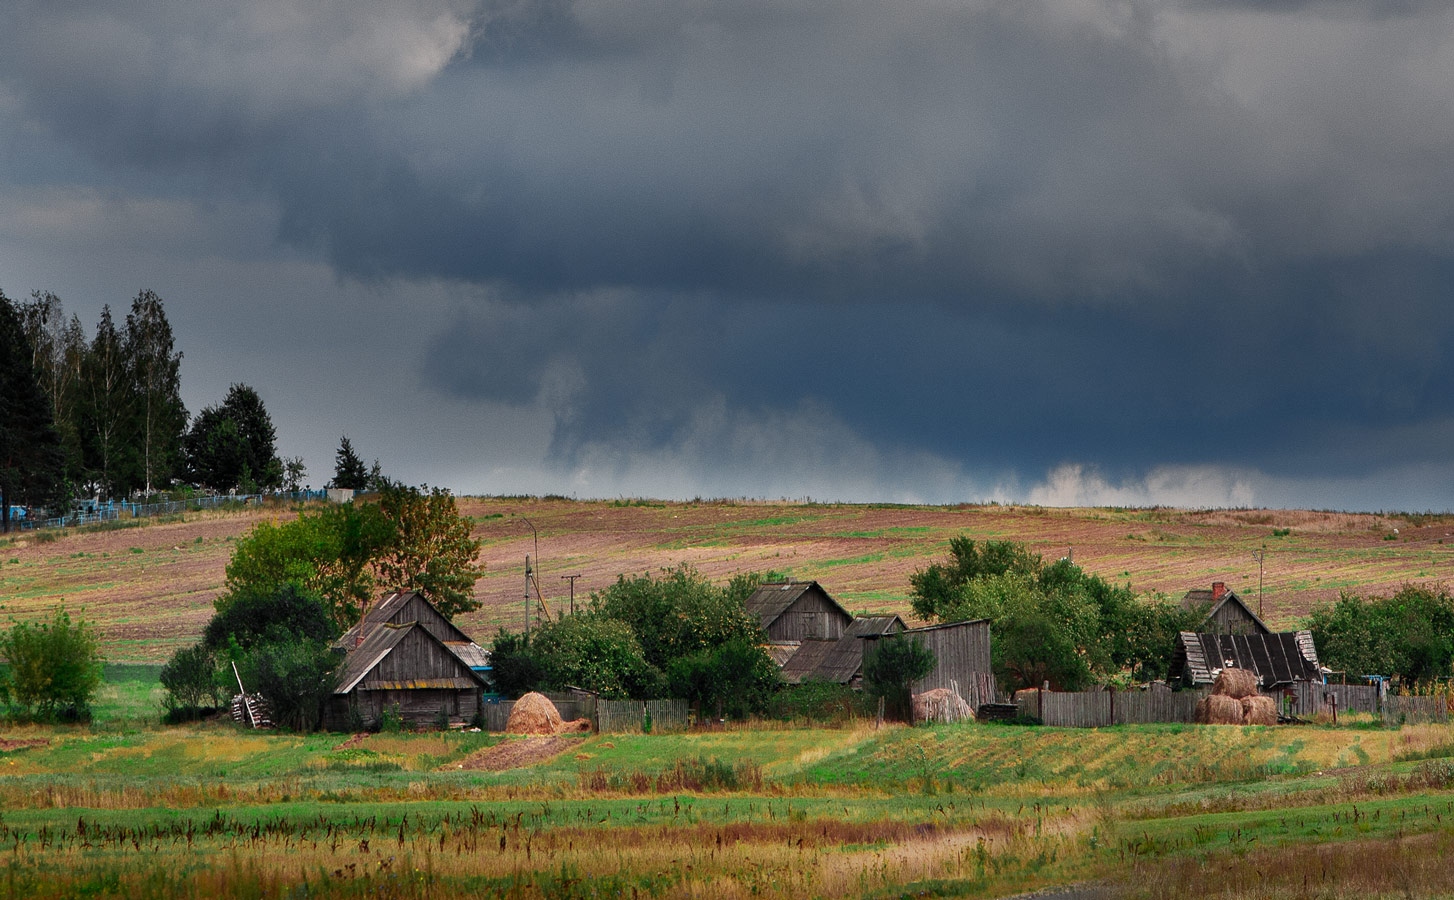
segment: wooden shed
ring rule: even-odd
[[[832,641],[802,641],[798,650],[783,663],[782,675],[785,682],[795,684],[807,681],[822,681],[857,686],[861,680],[866,637],[902,632],[906,626],[897,615],[865,616],[854,618],[839,639]]]
[[[1323,676],[1310,631],[1266,634],[1217,634],[1182,632],[1178,636],[1169,671],[1169,679],[1179,679],[1188,686],[1211,685],[1222,668],[1247,669],[1257,674],[1260,688],[1265,691],[1299,682],[1322,682]]]
[[[379,724],[386,709],[396,708],[402,720],[410,725],[431,726],[445,719],[452,723],[467,722],[476,715],[486,685],[482,677],[421,623],[411,622],[405,624],[383,623],[363,636],[362,642],[347,652],[332,695],[325,705],[324,727],[329,730],[345,731]]]
[[[383,625],[417,623],[453,651],[465,664],[478,673],[489,671],[489,653],[466,635],[418,592],[391,592],[371,605],[360,622],[351,628],[334,644],[335,648],[347,652],[358,646],[364,637]]]
[[[826,592],[816,581],[790,582],[762,584],[745,600],[747,612],[758,618],[769,643],[777,644],[810,640],[838,640],[853,620],[853,616]]]
[[[1189,590],[1181,602],[1184,609],[1208,608],[1208,612],[1197,633],[1224,634],[1269,634],[1273,633],[1235,592],[1227,588],[1224,582],[1213,582],[1210,590]]]
[[[935,655],[936,667],[930,674],[913,685],[913,692],[918,693],[937,688],[949,688],[957,684],[962,697],[976,710],[981,704],[996,702],[998,693],[993,674],[990,651],[990,622],[987,618],[903,630],[901,634],[929,648]],[[866,637],[871,645],[866,654],[871,654],[882,636]]]

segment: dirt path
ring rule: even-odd
[[[581,743],[585,738],[558,736],[509,738],[466,759],[459,767],[469,770],[499,771],[532,765],[545,761]]]

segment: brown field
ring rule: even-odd
[[[539,584],[554,609],[568,605],[566,574],[581,574],[575,586],[578,604],[622,574],[640,574],[686,562],[716,580],[747,572],[773,570],[819,581],[853,611],[897,612],[909,619],[909,575],[943,555],[951,536],[1021,540],[1048,557],[1060,557],[1072,547],[1075,561],[1088,570],[1141,591],[1172,595],[1222,579],[1256,607],[1258,590],[1256,551],[1265,547],[1264,616],[1273,627],[1292,627],[1317,603],[1336,599],[1340,590],[1385,593],[1406,582],[1445,582],[1454,570],[1454,517],[1259,510],[1183,511],[982,506],[915,507],[715,501],[670,503],[512,498],[461,498],[461,510],[474,519],[488,573],[475,585],[482,607],[459,622],[483,644],[499,625],[518,629],[523,619],[523,562],[535,543],[527,518],[539,532]],[[295,513],[281,508],[190,514],[186,520],[86,533],[68,532],[49,542],[26,535],[0,539],[0,610],[11,619],[36,619],[61,603],[97,625],[109,660],[158,662],[199,635],[212,610],[234,542],[259,521],[283,521]]]

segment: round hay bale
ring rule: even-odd
[[[1240,700],[1246,697],[1258,695],[1258,677],[1252,671],[1238,668],[1223,668],[1213,684],[1213,694],[1229,697],[1233,699]]]
[[[506,728],[508,734],[554,735],[560,731],[562,719],[554,703],[543,695],[536,692],[529,692],[517,700],[512,707]]]
[[[1198,714],[1205,717],[1197,719],[1204,724],[1223,725],[1243,725],[1243,709],[1240,701],[1223,695],[1213,694],[1198,702]]]
[[[1243,710],[1244,724],[1253,725],[1277,725],[1276,703],[1272,697],[1257,695],[1243,698],[1240,702]]]
[[[1196,702],[1193,721],[1197,724],[1209,724],[1208,715],[1208,698],[1204,697]]]

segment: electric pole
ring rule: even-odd
[[[569,581],[570,591],[570,610],[572,615],[575,615],[574,596],[574,584],[576,579],[582,577],[580,574],[563,575],[560,579]]]
[[[1256,551],[1252,554],[1259,564],[1259,593],[1258,597],[1259,601],[1258,615],[1259,619],[1263,617],[1263,580],[1265,549],[1265,544],[1263,548]]]

